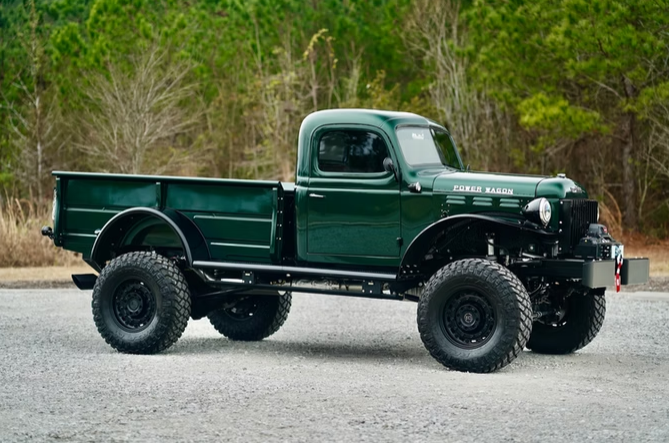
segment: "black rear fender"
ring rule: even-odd
[[[149,248],[180,250],[189,268],[195,260],[210,260],[210,255],[206,240],[195,223],[186,216],[178,211],[171,209],[159,210],[143,207],[139,207],[126,210],[116,215],[105,224],[98,234],[92,249],[88,263],[98,271],[104,267],[107,261],[122,253]]]

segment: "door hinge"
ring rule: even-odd
[[[400,246],[400,248],[403,244],[403,238],[401,237],[397,237],[396,241],[397,241],[398,246]]]

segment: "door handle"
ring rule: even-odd
[[[324,197],[323,195],[312,193],[311,193],[307,196],[314,198],[318,198],[323,199]]]

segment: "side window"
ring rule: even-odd
[[[388,150],[382,138],[371,132],[360,130],[335,130],[323,134],[319,142],[318,166],[321,171],[328,172],[371,173],[384,172],[383,161],[388,155]]]

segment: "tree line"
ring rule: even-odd
[[[1,0],[0,19],[0,183],[5,195],[45,199],[51,194],[51,169],[87,170],[132,173],[156,173],[292,180],[300,120],[315,110],[339,107],[363,107],[417,112],[447,125],[472,169],[541,174],[564,172],[584,185],[602,204],[603,217],[614,227],[665,238],[669,233],[669,2],[659,0],[159,0]]]

